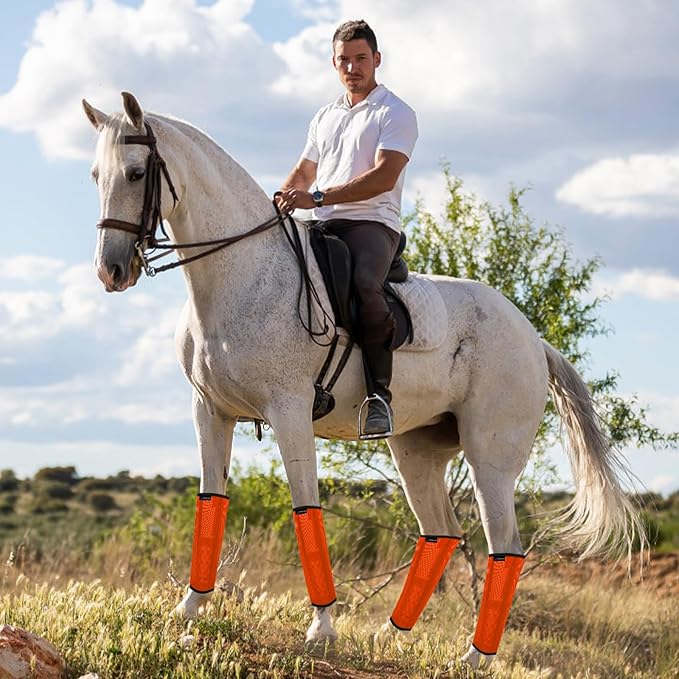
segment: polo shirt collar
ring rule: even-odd
[[[387,91],[386,87],[382,84],[378,84],[363,101],[352,107],[349,106],[346,93],[343,94],[336,100],[335,105],[346,110],[355,110],[365,106],[377,104],[383,99]]]

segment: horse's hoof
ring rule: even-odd
[[[199,594],[190,589],[183,599],[172,611],[171,618],[183,620],[192,620],[199,616],[201,610],[210,599],[212,594]]]
[[[172,611],[170,614],[170,620],[183,620],[188,619],[186,612],[186,608],[184,602],[180,602]]]
[[[385,622],[373,636],[374,641],[378,643],[386,643],[394,639],[398,636],[399,631],[390,621]]]
[[[306,633],[305,650],[316,653],[319,648],[322,653],[337,640],[338,636],[332,624],[332,620],[329,609],[327,607],[314,609],[314,617]]]
[[[473,669],[488,669],[495,656],[482,653],[476,649],[472,644],[467,653],[463,656],[461,660]]]

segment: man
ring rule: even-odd
[[[337,29],[333,37],[333,65],[346,91],[339,99],[321,109],[311,121],[306,145],[300,159],[285,182],[277,204],[285,214],[297,208],[314,209],[314,217],[322,222],[326,229],[343,240],[351,252],[354,263],[353,284],[359,300],[359,318],[368,396],[368,410],[363,432],[365,438],[383,438],[393,433],[390,390],[394,320],[386,301],[383,286],[399,242],[401,197],[406,165],[412,153],[417,137],[417,123],[414,111],[375,79],[375,71],[382,61],[374,32],[364,20],[346,22]],[[317,189],[312,193],[308,192],[314,183]]]

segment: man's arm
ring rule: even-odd
[[[366,200],[370,199],[378,195],[392,190],[409,159],[406,155],[398,151],[384,150],[380,149],[376,154],[376,161],[374,167],[344,184],[333,187],[329,187],[324,190],[323,205],[329,205]]]
[[[318,164],[306,158],[302,157],[295,166],[281,187],[281,191],[286,191],[290,189],[298,189],[304,191],[308,191],[316,179]]]
[[[374,167],[344,184],[333,187],[321,188],[324,192],[323,205],[329,205],[366,200],[393,189],[403,169],[409,160],[407,156],[401,152],[381,149],[376,152],[376,161]],[[287,188],[297,169],[297,166],[286,182],[284,192],[279,201],[279,206],[282,211],[288,213],[297,208],[308,209],[316,207],[311,195],[308,190],[313,182],[313,178],[306,186],[294,184]],[[317,165],[313,163],[314,167],[314,178]]]

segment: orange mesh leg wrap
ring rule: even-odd
[[[294,524],[305,581],[312,605],[319,607],[328,606],[336,601],[336,594],[322,515],[321,507],[306,507],[294,509]]]
[[[229,498],[224,495],[202,493],[197,496],[192,554],[190,581],[190,588],[199,593],[208,593],[214,589],[219,561],[229,502]]]
[[[428,536],[420,536],[414,554],[403,589],[390,619],[393,625],[401,630],[411,630],[425,607],[438,583],[451,556],[460,541],[460,537]]]
[[[507,555],[490,555],[488,561],[485,584],[473,644],[478,651],[487,655],[492,655],[497,652],[505,627],[520,574],[525,560],[525,556],[505,554]]]

